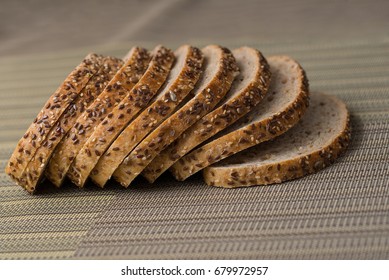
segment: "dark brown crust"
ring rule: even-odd
[[[152,183],[165,171],[187,153],[191,150],[217,133],[233,123],[250,111],[262,100],[267,92],[270,82],[271,75],[269,66],[266,60],[260,52],[255,50],[257,56],[258,70],[252,82],[237,95],[205,116],[199,121],[189,128],[176,140],[158,155],[142,172],[142,176]]]
[[[39,182],[42,176],[49,159],[55,148],[64,136],[74,124],[77,119],[85,110],[101,93],[115,74],[123,64],[123,61],[112,57],[106,57],[102,62],[102,66],[96,74],[88,81],[87,85],[83,88],[78,97],[64,112],[47,138],[38,149],[36,153],[29,163],[22,175],[23,180],[27,181],[27,190],[34,190]]]
[[[128,59],[123,66],[116,74],[105,89],[93,103],[85,110],[77,120],[75,124],[57,146],[47,167],[45,173],[46,177],[55,185],[59,187],[62,183],[69,168],[76,154],[92,133],[95,126],[99,124],[126,95],[134,86],[143,74],[147,67],[151,58],[149,53],[146,49],[135,47],[129,52]],[[122,90],[117,88],[118,81],[123,86]]]
[[[205,88],[168,119],[164,121],[161,125],[145,138],[126,158],[115,172],[113,177],[126,188],[133,180],[147,165],[157,155],[189,127],[211,110],[225,95],[231,86],[233,80],[238,70],[235,60],[231,53],[228,49],[217,46],[209,46],[209,47],[221,49],[222,54],[217,73]]]
[[[151,132],[164,120],[169,117],[174,110],[191,91],[198,80],[202,71],[203,56],[200,50],[187,45],[180,47],[181,50],[185,49],[184,63],[178,75],[172,84],[168,88],[164,89],[166,93],[158,98],[133,121],[125,128],[102,156],[90,174],[90,179],[102,188],[123,160],[132,150],[147,134]]]
[[[300,85],[299,92],[294,102],[281,111],[264,120],[258,121],[218,138],[198,148],[182,158],[169,169],[173,175],[177,180],[182,181],[195,173],[208,166],[236,153],[260,143],[269,140],[278,136],[285,132],[297,123],[305,112],[309,104],[309,96],[308,81],[304,70],[299,66],[298,68],[300,80]],[[280,59],[291,59],[286,57]]]
[[[342,130],[341,134],[338,135],[324,147],[309,154],[295,157],[295,158],[261,166],[241,167],[236,168],[216,167],[211,166],[204,169],[203,174],[206,183],[211,186],[215,186],[227,188],[233,188],[246,186],[274,184],[298,178],[317,172],[334,163],[335,160],[342,155],[349,145],[351,134],[350,122],[348,112],[347,119]]]
[[[154,51],[153,57],[146,71],[139,81],[127,95],[95,129],[93,133],[83,146],[73,161],[68,171],[67,176],[73,183],[80,187],[83,187],[90,173],[97,163],[101,156],[121,132],[135,116],[145,108],[156,94],[167,78],[174,61],[174,55],[172,51],[162,46],[157,46]]]
[[[79,93],[85,86],[91,77],[97,72],[101,65],[102,56],[94,54],[89,54],[68,76],[51,97],[47,101],[24,135],[19,141],[11,157],[5,170],[6,173],[10,175],[12,179],[22,186],[26,188],[24,180],[20,180],[23,172],[36,151],[47,138],[50,131],[66,109],[77,98]]]

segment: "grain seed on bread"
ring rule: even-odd
[[[203,74],[193,91],[193,98],[189,99],[185,104],[170,117],[159,126],[150,134],[127,156],[115,172],[114,177],[119,183],[126,187],[130,184],[135,177],[165,148],[170,144],[189,127],[214,108],[217,104],[226,94],[239,71],[235,59],[229,50],[215,45],[211,45],[202,49],[204,57]]]
[[[149,106],[126,127],[101,157],[96,165],[90,174],[90,179],[102,188],[113,173],[123,160],[144,137],[151,132],[164,120],[170,116],[175,109],[194,87],[199,78],[202,71],[202,66],[203,56],[200,50],[185,44],[175,51],[176,61],[171,71],[167,80],[150,106]]]
[[[152,183],[165,171],[188,152],[217,133],[233,123],[246,114],[263,99],[268,89],[271,74],[267,61],[259,51],[248,47],[242,47],[232,51],[241,73],[235,79],[230,90],[222,101],[218,105],[218,107],[191,126],[178,138],[155,158],[142,172],[142,176]]]
[[[117,105],[95,129],[91,136],[87,140],[74,159],[68,171],[67,176],[73,183],[80,187],[83,187],[90,173],[102,155],[121,132],[133,119],[140,112],[147,107],[151,100],[156,94],[167,78],[174,61],[174,55],[172,51],[162,46],[157,46],[153,52],[153,56],[148,67],[138,82],[122,101]],[[119,89],[122,86],[117,84]]]
[[[350,140],[350,123],[347,109],[344,103],[336,97],[319,93],[312,93],[309,108],[299,123],[284,134],[271,141],[265,142],[234,155],[204,169],[203,174],[205,181],[208,185],[228,188],[232,188],[244,186],[263,185],[278,183],[297,178],[316,172],[332,164],[346,149]]]
[[[26,184],[24,179],[20,178],[28,163],[42,143],[46,140],[50,131],[66,109],[78,96],[79,93],[85,86],[91,77],[100,69],[103,57],[95,54],[89,54],[84,59],[68,76],[47,101],[39,113],[18,143],[11,157],[5,170],[7,174],[9,174],[12,179],[25,188]]]
[[[91,78],[75,100],[67,108],[50,132],[47,138],[37,150],[35,154],[30,161],[22,175],[22,178],[26,180],[27,189],[34,190],[42,177],[44,170],[56,146],[74,124],[77,119],[94,100],[98,97],[109,82],[123,64],[123,61],[119,59],[111,57],[105,57],[102,62],[102,66],[96,74]]]
[[[78,118],[73,126],[57,146],[45,170],[45,175],[52,183],[58,187],[61,185],[70,166],[74,158],[83,145],[93,132],[95,127],[108,115],[110,114],[112,110],[132,89],[143,74],[147,67],[151,58],[150,54],[145,48],[133,47],[126,57],[127,59],[123,65],[108,84],[102,93],[94,101]]]
[[[169,169],[177,180],[183,180],[202,169],[229,156],[262,142],[267,141],[280,135],[285,132],[297,123],[305,112],[309,102],[308,81],[304,71],[298,63],[289,57],[285,56],[273,56],[268,58],[268,62],[272,73],[272,77],[267,97],[254,108],[251,112],[228,128],[213,137],[205,144],[194,150],[179,160]]]

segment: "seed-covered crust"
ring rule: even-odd
[[[44,171],[46,165],[55,148],[64,136],[74,124],[77,119],[101,93],[106,86],[123,64],[123,61],[119,59],[111,57],[107,57],[103,59],[103,65],[95,75],[90,79],[85,87],[81,91],[78,96],[64,112],[49,134],[47,138],[38,149],[21,176],[26,183],[28,191],[34,191],[40,180]]]
[[[161,90],[154,102],[147,108],[133,121],[126,127],[101,157],[89,176],[91,180],[102,188],[113,173],[123,160],[142,139],[153,130],[164,120],[169,117],[175,109],[194,87],[202,72],[203,55],[199,49],[186,45],[184,45],[175,52],[176,58],[176,62],[169,76],[167,83]]]
[[[142,141],[124,160],[115,172],[113,176],[119,183],[126,187],[130,184],[133,180],[159,153],[176,139],[183,132],[216,106],[216,105],[226,94],[239,70],[237,67],[236,62],[232,54],[228,49],[213,45],[202,49],[206,63],[203,66],[210,67],[215,70],[207,82],[200,87],[194,90],[194,97],[191,99],[181,108],[166,120]],[[215,55],[218,61],[213,65],[208,65],[209,55]],[[205,68],[203,76],[208,72]]]
[[[156,94],[167,78],[174,61],[174,55],[172,51],[162,46],[157,46],[153,52],[153,57],[147,69],[144,74],[138,82],[122,101],[117,105],[95,129],[93,133],[83,146],[74,159],[68,171],[67,176],[73,183],[80,187],[83,187],[90,173],[97,163],[100,158],[106,150],[121,132],[135,116],[145,108]]]
[[[217,133],[233,123],[250,111],[263,99],[269,87],[271,74],[268,63],[261,53],[254,49],[246,47],[242,47],[232,52],[241,68],[241,73],[234,81],[229,94],[232,98],[227,98],[222,104],[186,130],[181,136],[158,155],[142,172],[142,176],[152,183],[165,171],[187,153],[191,150]],[[243,77],[243,67],[250,71],[255,71],[255,73],[248,77]],[[247,59],[251,59],[251,64],[247,65]],[[246,84],[243,88],[239,84]],[[250,81],[246,80],[250,77]]]
[[[145,71],[151,58],[150,54],[145,48],[133,47],[128,54],[126,62],[115,75],[104,90],[82,114],[78,118],[76,122],[60,142],[57,146],[45,170],[45,176],[55,185],[59,187],[62,183],[69,168],[74,158],[83,145],[93,132],[95,128],[112,110],[133,88]]]
[[[41,144],[46,141],[49,133],[64,112],[78,96],[79,93],[85,86],[89,80],[99,69],[101,65],[103,57],[95,54],[89,54],[69,75],[54,93],[47,101],[24,135],[19,141],[11,157],[5,170],[7,174],[19,184],[25,188],[25,182],[20,181],[20,178],[27,165]]]
[[[343,102],[332,96],[316,93],[312,93],[311,107],[303,118],[304,120],[310,117],[314,120],[309,127],[298,124],[288,132],[273,141],[260,144],[220,162],[203,170],[203,174],[205,181],[208,185],[229,188],[248,186],[273,184],[302,177],[309,174],[314,173],[332,164],[346,149],[349,143],[351,135],[349,116],[346,107]],[[317,99],[320,106],[337,111],[336,118],[334,114],[329,114],[326,116],[318,116],[315,104],[315,99]],[[333,122],[339,122],[329,128],[324,124],[325,118],[334,118]],[[308,139],[304,139],[304,133],[311,136],[314,140]],[[291,143],[300,141],[300,143],[291,144]]]
[[[272,79],[268,98],[265,102],[271,102],[272,94],[285,94],[285,92],[293,92],[293,99],[289,102],[284,104],[283,99],[278,99],[281,103],[277,111],[270,114],[266,114],[266,107],[262,108],[264,104],[260,103],[258,106],[265,111],[256,113],[256,108],[248,115],[237,122],[225,131],[229,132],[221,136],[217,135],[209,142],[186,155],[179,160],[169,169],[177,180],[182,181],[202,169],[212,164],[241,151],[260,143],[274,138],[284,133],[298,122],[307,109],[309,102],[308,80],[303,69],[297,62],[286,56],[276,56],[268,59],[270,65],[276,62],[275,67],[282,67],[288,72],[283,78],[282,75],[275,75],[274,71],[282,70],[272,68]],[[274,92],[272,86],[281,84],[285,85],[281,93]],[[285,88],[289,83],[288,79],[292,81],[293,88]],[[249,119],[254,116],[254,119]]]

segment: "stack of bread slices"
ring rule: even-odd
[[[309,92],[307,77],[302,67],[289,56],[273,56],[265,58],[258,50],[248,47],[243,47],[232,50],[212,44],[200,49],[185,44],[174,51],[159,45],[151,51],[134,46],[123,59],[93,54],[89,54],[69,75],[49,99],[18,143],[5,169],[12,179],[31,193],[44,186],[43,179],[49,180],[59,188],[68,179],[80,188],[90,181],[102,188],[112,178],[126,188],[140,175],[152,183],[168,169],[177,180],[184,180],[202,169],[205,181],[208,185],[231,188],[235,187],[279,183],[315,172],[331,164],[346,149],[350,139],[349,115],[344,103],[333,96]]]

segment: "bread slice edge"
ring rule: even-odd
[[[209,166],[203,170],[203,177],[205,181],[209,186],[213,186],[227,188],[232,188],[259,185],[265,185],[279,183],[303,177],[307,175],[315,173],[333,164],[346,150],[349,144],[351,137],[351,127],[349,113],[344,103],[338,98],[333,96],[320,93],[312,93],[312,96],[319,95],[324,103],[328,97],[338,106],[338,110],[343,114],[343,119],[341,120],[339,133],[330,137],[321,148],[317,148],[309,153],[298,154],[293,158],[284,159],[277,162],[271,162],[263,165],[257,164],[231,164],[220,162],[213,166]],[[239,157],[241,154],[237,154],[232,157]],[[288,132],[283,135],[287,138]],[[260,143],[257,148],[260,150]]]

